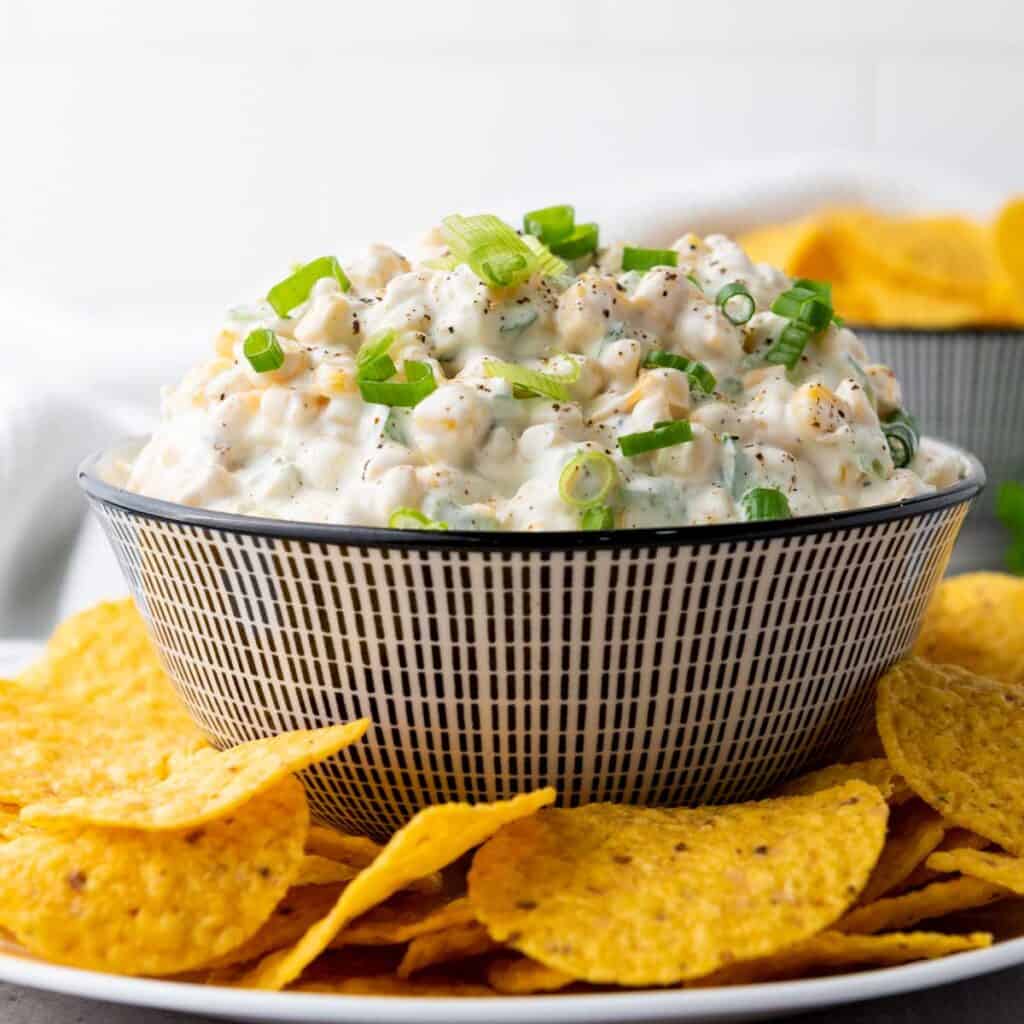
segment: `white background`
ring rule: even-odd
[[[508,0],[420,0],[247,2],[243,0],[0,0],[0,304],[51,319],[46,355],[76,349],[75,316],[112,327],[114,348],[145,352],[149,327],[179,324],[190,356],[217,310],[261,291],[296,260],[347,248],[352,240],[405,238],[445,213],[593,198],[592,206],[689,188],[770,158],[799,167],[804,154],[828,154],[836,165],[860,155],[914,159],[930,173],[965,177],[1002,193],[1024,189],[1024,6],[1021,0],[727,0],[699,4],[666,0]],[[0,347],[18,346],[18,328],[3,331]]]

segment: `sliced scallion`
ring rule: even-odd
[[[442,222],[442,234],[451,252],[460,263],[466,263],[483,282],[493,287],[512,287],[525,281],[536,270],[537,258],[533,251],[511,227],[494,215],[482,214],[468,217],[457,215],[446,216]]]
[[[796,321],[792,321],[783,328],[779,338],[770,347],[765,354],[764,358],[767,363],[784,366],[791,370],[797,365],[811,336],[812,330]]]
[[[699,289],[704,290],[699,280],[694,273],[686,273],[686,279]]]
[[[726,318],[733,324],[738,326],[747,323],[755,313],[755,301],[744,283],[736,281],[723,286],[716,295],[716,302]]]
[[[388,518],[388,527],[394,529],[413,529],[439,531],[449,530],[448,522],[433,520],[418,510],[406,507],[401,507],[394,510]]]
[[[691,441],[693,436],[690,423],[686,420],[656,422],[653,430],[620,436],[617,441],[624,456],[631,458],[655,450],[673,446]]]
[[[281,368],[285,360],[284,352],[274,332],[267,328],[258,328],[248,334],[243,345],[243,353],[253,369],[258,373],[272,372]]]
[[[602,504],[618,482],[618,471],[611,457],[601,451],[587,450],[579,453],[570,460],[563,469],[559,478],[559,495],[566,504],[582,509]]]
[[[576,260],[597,250],[599,238],[599,232],[597,223],[586,223],[575,226],[571,234],[560,242],[550,244],[551,253],[565,260]]]
[[[547,246],[564,241],[572,234],[575,226],[575,211],[572,205],[556,205],[525,213],[523,221],[524,234],[535,236]]]
[[[487,359],[484,366],[486,376],[505,380],[513,385],[515,397],[545,397],[558,401],[570,401],[569,385],[579,377],[579,364],[574,363],[575,373],[564,376],[552,375],[500,360]]]
[[[396,373],[397,369],[389,354],[389,350],[396,337],[394,330],[389,330],[376,335],[361,346],[356,357],[357,381],[386,381]]]
[[[388,406],[413,407],[434,391],[437,386],[430,365],[423,362],[408,360],[404,364],[406,381],[376,380],[358,379],[357,383],[363,398],[366,402]]]
[[[886,439],[896,468],[905,468],[911,464],[919,447],[920,433],[916,418],[903,410],[896,410],[882,419],[881,428]]]
[[[607,530],[614,529],[615,523],[613,510],[606,505],[590,505],[583,510],[580,519],[581,530],[590,531]]]
[[[546,277],[558,277],[568,271],[566,263],[552,253],[550,249],[540,240],[531,235],[525,235],[522,240],[527,247],[532,251],[536,259],[535,271]]]
[[[678,252],[670,249],[657,249],[626,246],[623,250],[622,259],[622,271],[646,271],[659,266],[676,267],[678,263]]]
[[[678,355],[661,350],[653,350],[646,355],[643,365],[647,368],[668,368],[678,370],[687,374],[691,389],[710,395],[714,393],[717,382],[715,377],[704,364]]]
[[[307,300],[315,284],[321,279],[333,277],[344,292],[352,285],[335,257],[322,257],[302,266],[287,278],[272,287],[265,297],[279,316],[285,317],[295,308]]]
[[[792,514],[787,498],[779,489],[767,487],[755,487],[745,492],[740,503],[746,521],[770,520],[791,518]]]

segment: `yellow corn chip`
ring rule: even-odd
[[[315,886],[343,884],[354,879],[360,870],[346,864],[313,854],[306,854],[301,863],[297,874],[293,882],[294,886]]]
[[[517,995],[557,991],[572,985],[575,979],[563,972],[522,956],[496,957],[488,967],[487,974],[488,983],[500,994]]]
[[[991,945],[992,935],[983,932],[961,935],[925,932],[895,933],[883,935],[852,935],[831,931],[826,931],[794,947],[766,958],[728,966],[691,984],[698,987],[756,983],[797,978],[813,971],[853,966],[892,966],[925,959],[932,959]]]
[[[982,880],[991,884],[1001,886],[1019,895],[1024,895],[1024,860],[993,852],[964,849],[950,852],[935,853],[928,858],[927,866],[935,870],[946,872],[959,872],[965,876]]]
[[[102,604],[67,621],[57,630],[44,658],[17,682],[0,683],[0,802],[23,805],[40,800],[101,793],[163,778],[171,757],[193,753],[207,744],[188,716],[161,667],[139,616],[129,601]]]
[[[889,830],[883,851],[860,898],[861,905],[873,902],[903,883],[910,875],[942,841],[948,827],[943,818],[920,800],[915,800],[890,818]]]
[[[999,212],[993,224],[993,237],[996,254],[1002,271],[1009,283],[1010,290],[1019,295],[1024,292],[1024,196],[1018,196],[1005,204]]]
[[[270,955],[242,980],[243,985],[266,989],[280,989],[295,980],[312,960],[322,952],[345,925],[400,890],[410,882],[439,870],[488,838],[504,825],[536,811],[555,799],[554,789],[544,789],[514,799],[485,805],[448,804],[429,808],[421,812],[392,838],[378,857],[344,890],[334,908],[293,947]]]
[[[439,893],[427,894],[417,892],[411,888],[398,893],[358,918],[340,932],[330,943],[330,947],[387,945],[404,943],[426,934],[474,922],[475,915],[469,900],[464,897],[449,901]]]
[[[935,852],[946,852],[963,849],[984,849],[990,845],[988,840],[966,829],[950,828]],[[938,879],[944,877],[944,873],[929,868],[924,864],[920,864],[899,887],[902,891],[918,888]]]
[[[865,783],[853,782],[820,793],[734,806],[670,810],[599,804],[568,810],[553,810],[505,828],[476,854],[469,876],[469,895],[478,916],[494,938],[545,964],[585,981],[629,985],[667,984],[706,974],[728,961],[763,956],[807,938],[835,921],[861,890],[883,846],[887,808],[878,789]]]
[[[358,869],[368,866],[382,850],[381,846],[367,837],[342,833],[330,827],[319,825],[311,825],[307,839],[306,849],[309,853],[321,856]],[[437,872],[411,883],[408,888],[429,893],[441,892],[442,887],[442,878]]]
[[[964,877],[951,880],[934,882],[921,889],[896,896],[881,899],[853,910],[834,925],[835,930],[853,934],[869,934],[906,928],[919,922],[934,919],[962,910],[981,906],[1007,896],[1007,889],[977,879]]]
[[[503,947],[491,938],[486,928],[477,922],[470,922],[420,936],[414,939],[409,945],[397,971],[399,977],[406,978],[429,967],[444,963],[462,960],[492,952]]]
[[[225,751],[205,749],[175,761],[167,777],[141,787],[93,797],[79,795],[60,802],[41,802],[24,807],[22,818],[31,824],[46,827],[72,824],[150,830],[193,828],[224,816],[285,778],[335,754],[362,737],[370,722],[362,719],[349,724],[308,731],[297,731],[242,744]]]
[[[349,977],[334,983],[326,981],[303,983],[291,987],[292,991],[326,994],[415,997],[423,998],[478,997],[493,997],[496,993],[489,987],[468,981],[441,978],[405,979],[394,976],[379,975],[363,977]]]
[[[95,970],[134,975],[165,975],[191,970],[217,958],[248,939],[270,915],[287,890],[301,862],[308,817],[304,792],[297,780],[287,778],[226,818],[195,829],[162,834],[90,828],[55,833],[36,830],[0,846],[0,922],[29,950],[52,961]]]
[[[983,931],[992,933],[997,942],[1024,936],[1024,898],[1014,898],[1010,897],[978,908],[969,909],[943,919],[941,927],[952,932]]]
[[[838,764],[795,778],[781,787],[778,792],[779,796],[807,795],[831,788],[849,781],[860,780],[876,787],[888,802],[900,802],[911,794],[904,781],[884,757],[845,764]]]
[[[914,653],[934,663],[958,665],[976,674],[1007,683],[1020,684],[1024,683],[1024,579],[1000,573],[980,572],[945,579],[938,587],[927,609]]]
[[[1024,689],[978,677],[956,666],[935,667],[920,659],[910,659],[897,665],[880,680],[877,707],[878,725],[889,759],[916,792],[951,823],[972,830],[1016,853],[1024,853],[1024,743],[1016,738],[1024,736]]]

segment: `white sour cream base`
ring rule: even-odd
[[[675,243],[680,266],[621,274],[619,247],[573,279],[537,280],[503,292],[484,285],[466,265],[449,271],[411,264],[391,248],[376,246],[345,268],[353,286],[344,294],[334,279],[320,280],[307,302],[284,320],[264,305],[230,319],[214,339],[215,354],[164,394],[161,424],[128,470],[126,487],[144,495],[208,509],[300,521],[385,526],[396,508],[414,508],[454,529],[578,530],[580,511],[561,500],[558,480],[565,465],[582,450],[598,449],[615,460],[620,484],[607,500],[619,528],[721,523],[744,519],[739,499],[750,487],[774,487],[785,493],[794,517],[890,503],[954,483],[962,471],[959,455],[925,441],[910,468],[895,469],[878,419],[902,404],[893,371],[873,363],[852,331],[833,325],[809,343],[796,370],[751,364],[787,322],[768,310],[775,297],[791,285],[783,272],[753,263],[730,238],[687,236]],[[356,380],[356,352],[367,339],[391,328],[399,334],[391,355],[400,371],[405,358],[429,363],[439,387],[413,409],[395,410],[363,401]],[[511,384],[484,374],[488,356],[558,375],[580,369],[568,402],[513,398]],[[616,439],[678,418],[691,421],[693,441],[630,458],[622,456]],[[686,374],[674,369],[643,369],[643,359],[654,348],[702,362],[718,379],[714,396],[691,391]],[[287,358],[279,371],[256,373],[242,353],[244,337],[259,325],[275,330]],[[743,281],[756,301],[756,314],[743,326],[732,325],[713,300],[723,283]]]

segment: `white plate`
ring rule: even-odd
[[[298,1024],[540,1024],[546,1021],[595,1024],[666,1021],[715,1022],[760,1020],[934,987],[1024,963],[1024,937],[983,949],[928,962],[821,979],[704,990],[472,999],[381,997],[258,992],[106,975],[0,954],[0,981],[86,998],[133,1006],[185,1012],[234,1021]]]

